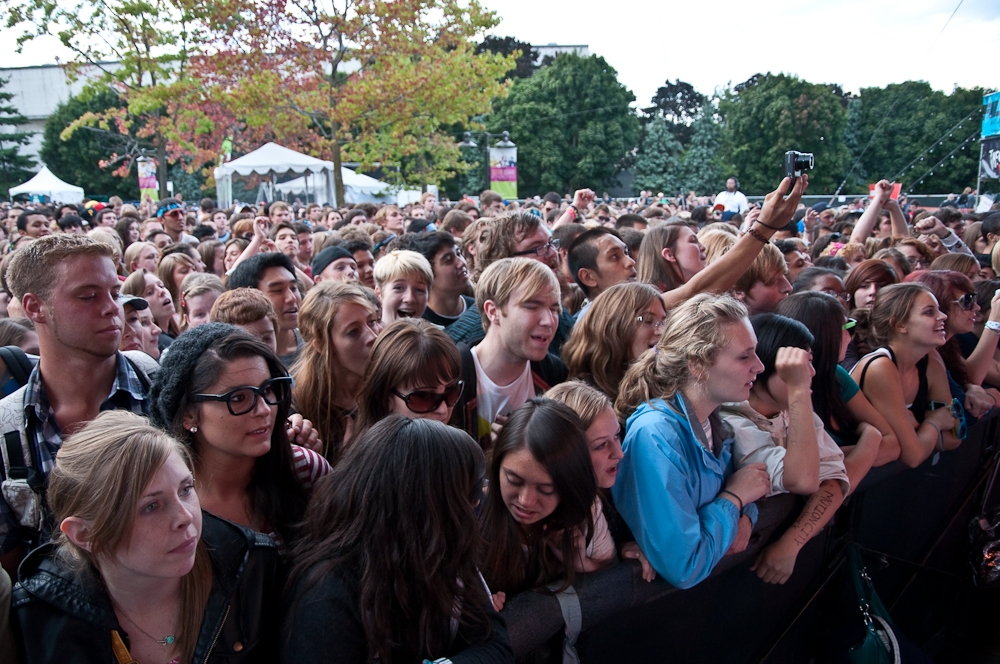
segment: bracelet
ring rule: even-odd
[[[1000,334],[1000,322],[994,321],[987,321],[985,324],[985,328],[994,332]]]
[[[758,223],[765,227],[775,231],[778,231],[783,230],[783,227],[775,227],[765,223],[759,220],[759,218],[755,220],[755,223]]]
[[[746,230],[745,234],[749,235],[755,239],[766,245],[769,243],[769,239],[764,236],[760,233],[752,226]]]
[[[739,511],[741,515],[743,515],[744,509],[744,504],[741,498],[733,492],[728,490],[723,489],[719,492],[719,496],[726,494],[736,499],[739,503]]]
[[[928,421],[924,421],[923,424],[928,424],[934,428],[937,432],[938,438],[938,446],[940,451],[944,452],[944,443],[942,430],[938,426],[932,422]]]

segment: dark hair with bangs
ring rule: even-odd
[[[324,577],[338,576],[357,589],[358,612],[367,638],[367,661],[417,661],[442,655],[452,643],[450,620],[485,631],[491,629],[487,609],[490,599],[477,571],[476,556],[481,543],[474,507],[480,496],[485,462],[480,446],[465,432],[434,421],[390,416],[371,427],[347,450],[331,476],[318,484],[307,512],[302,537],[294,553],[295,563],[286,589],[292,595],[287,620],[291,625],[288,638],[308,638],[294,633],[295,618],[314,610],[315,592],[322,592]]]
[[[359,389],[355,439],[367,429],[390,414],[390,403],[393,395],[392,390],[407,386],[430,386],[436,389],[438,382],[452,383],[458,380],[461,374],[461,358],[457,348],[449,336],[428,321],[421,319],[400,319],[387,326],[376,340],[366,361],[361,385]]]
[[[846,321],[846,312],[837,298],[823,292],[806,290],[789,296],[777,306],[776,313],[802,323],[814,337],[811,346],[813,354],[812,362],[816,373],[812,381],[812,399],[813,409],[827,427],[835,431],[842,440],[849,440],[853,438],[857,422],[845,403],[841,394],[837,377],[837,370],[843,336],[843,326]]]
[[[509,595],[542,587],[553,582],[559,583],[561,590],[571,585],[574,579],[575,535],[577,530],[584,532],[588,543],[593,535],[592,507],[597,495],[596,482],[584,431],[577,414],[568,406],[550,399],[536,397],[529,400],[510,415],[493,448],[489,477],[489,487],[480,518],[483,536],[480,565],[491,591],[503,591]],[[526,449],[550,476],[559,502],[553,513],[538,523],[525,527],[514,520],[502,498],[500,470],[507,455]],[[562,561],[554,554],[553,548],[561,553]]]
[[[764,367],[754,380],[754,389],[762,389],[770,395],[767,385],[769,377],[776,374],[776,357],[781,347],[793,347],[811,351],[814,338],[805,325],[796,320],[774,313],[761,313],[749,317],[757,338],[756,353]]]

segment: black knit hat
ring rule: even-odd
[[[313,276],[319,276],[329,265],[337,260],[348,258],[354,260],[353,254],[342,247],[334,245],[323,249],[313,260],[311,266]]]
[[[173,430],[173,422],[183,396],[191,383],[192,376],[199,360],[204,352],[219,339],[235,334],[248,334],[238,327],[222,323],[207,323],[188,330],[179,336],[171,343],[169,351],[165,355],[151,385],[149,400],[150,404],[149,418],[154,424],[169,432]]]

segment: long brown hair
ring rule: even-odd
[[[358,304],[374,314],[375,310],[361,286],[333,281],[324,281],[309,290],[301,305],[298,320],[300,333],[305,343],[300,354],[291,371],[295,381],[293,393],[297,409],[304,417],[311,420],[324,445],[324,456],[334,465],[340,455],[346,428],[346,412],[334,405],[337,377],[343,370],[331,342],[331,334],[337,315],[346,304]]]
[[[533,398],[514,411],[504,426],[493,448],[489,476],[489,487],[480,518],[483,537],[480,565],[490,589],[510,594],[539,588],[551,582],[559,582],[563,590],[574,580],[575,536],[577,531],[584,532],[588,543],[593,534],[592,507],[597,495],[596,481],[584,430],[576,413],[563,403],[543,398]],[[541,522],[525,527],[514,520],[502,498],[500,470],[506,455],[526,449],[549,473],[558,501],[556,509]],[[560,551],[561,560],[553,553],[553,549]]]
[[[476,554],[481,542],[473,507],[479,498],[485,463],[480,446],[466,433],[431,420],[412,419],[392,415],[374,425],[347,450],[331,475],[318,485],[306,515],[303,537],[295,551],[295,563],[287,588],[294,593],[293,616],[304,593],[332,574],[343,576],[348,585],[356,585],[357,603],[367,642],[367,661],[393,662],[394,648],[409,653],[408,662],[443,656],[451,641],[450,619],[488,631],[487,605],[490,600],[476,568]]]
[[[588,310],[574,326],[569,338],[562,348],[561,356],[568,369],[569,378],[584,380],[593,384],[612,400],[617,398],[620,383],[632,359],[629,355],[632,343],[642,323],[637,318],[661,294],[654,286],[643,283],[625,283],[613,286],[596,297]]]
[[[71,516],[83,519],[91,525],[91,551],[84,551],[75,545],[56,528],[53,537],[57,554],[69,567],[81,573],[100,573],[94,559],[101,555],[113,556],[131,537],[137,511],[133,508],[172,452],[178,454],[189,468],[193,467],[189,454],[181,443],[148,423],[146,419],[126,411],[104,411],[65,440],[61,447],[49,480],[48,498],[57,524]],[[200,539],[193,568],[180,581],[181,597],[177,644],[181,661],[192,661],[212,584],[212,565],[206,545]]]
[[[655,286],[664,292],[675,289],[684,283],[682,275],[675,265],[663,258],[662,252],[665,247],[673,250],[681,236],[682,230],[688,226],[683,223],[665,223],[647,230],[639,249],[637,261],[637,271],[638,281]]]
[[[461,376],[461,359],[457,347],[448,335],[424,319],[400,319],[387,326],[375,341],[365,365],[364,373],[358,396],[358,412],[355,437],[389,415],[392,390],[407,385],[435,385],[439,382],[452,383]]]
[[[927,285],[938,301],[939,307],[946,315],[950,316],[959,305],[954,302],[956,292],[963,294],[976,292],[972,282],[967,276],[957,271],[945,270],[932,270],[913,273],[911,281]],[[952,377],[958,384],[964,387],[970,382],[968,368],[956,337],[952,336],[937,350]]]

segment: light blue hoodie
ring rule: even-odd
[[[668,403],[661,399],[644,403],[628,418],[623,446],[624,457],[619,463],[617,480],[612,490],[615,505],[635,535],[642,550],[658,573],[677,588],[690,588],[708,577],[735,540],[740,516],[738,508],[728,499],[718,497],[728,476],[734,472],[732,461],[733,436],[730,428],[720,420],[717,410],[710,416],[714,438],[721,441],[721,451],[717,457],[705,450],[694,433],[693,426],[701,426],[688,415],[687,406],[679,395]],[[746,506],[745,512],[756,525],[757,507],[752,504]]]

